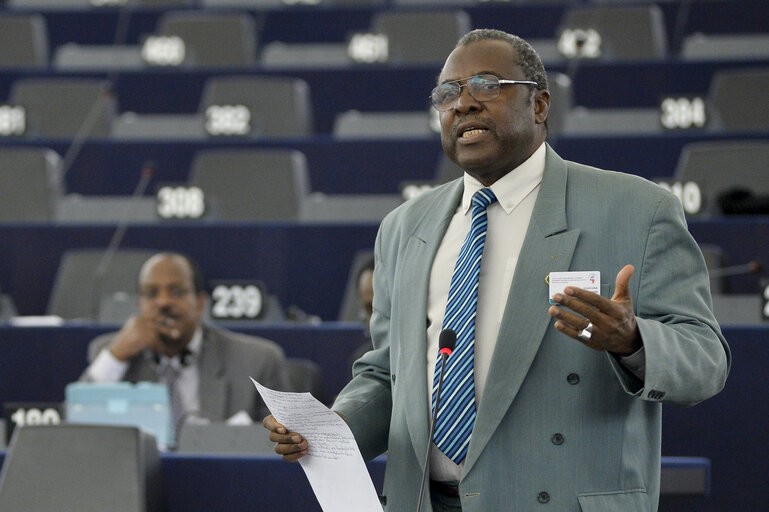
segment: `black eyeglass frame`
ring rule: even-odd
[[[487,79],[494,78],[499,85],[518,84],[534,86],[538,86],[537,82],[531,81],[513,80],[501,79],[495,75],[491,74],[480,74],[461,79],[444,82],[435,87],[431,92],[430,101],[433,107],[440,112],[451,110],[455,106],[461,95],[461,87],[468,87],[468,81],[477,78]],[[437,90],[442,87],[448,84],[456,84],[459,92],[455,101],[445,108],[439,108],[436,104],[434,97]],[[499,94],[493,97],[484,99],[476,98],[471,89],[469,89],[470,94],[476,101],[483,102],[492,100],[497,98]],[[501,86],[499,91],[501,94]]]

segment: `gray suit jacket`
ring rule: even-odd
[[[648,512],[657,510],[660,473],[661,401],[694,404],[722,390],[730,364],[729,348],[712,313],[708,276],[703,257],[687,229],[679,200],[663,189],[638,177],[596,169],[563,160],[548,146],[545,172],[513,281],[459,487],[464,512],[533,511],[543,503],[556,512]],[[340,394],[333,408],[344,415],[366,458],[389,450],[384,487],[388,511],[410,510],[416,505],[428,438],[429,413],[426,386],[426,315],[428,282],[433,258],[463,192],[461,178],[400,206],[383,221],[377,238],[374,305],[371,329],[374,349],[355,363],[354,378]],[[595,351],[557,332],[547,311],[549,304],[545,277],[550,271],[597,270],[603,274],[602,296],[612,297],[615,275],[628,262],[636,267],[630,286],[646,356],[645,382],[633,377],[610,354]]]
[[[262,420],[269,412],[259,396],[249,377],[252,377],[268,388],[280,390],[291,390],[283,350],[274,342],[261,338],[245,335],[204,325],[201,352],[198,360],[200,380],[199,387],[201,416],[213,421],[224,421],[243,409],[257,422]],[[145,351],[132,359],[123,380],[128,382],[157,381],[157,365],[150,351]],[[91,363],[101,350],[109,345],[116,333],[107,333],[96,338],[89,344],[88,359]],[[85,372],[80,380],[85,378]]]

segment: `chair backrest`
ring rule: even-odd
[[[325,402],[325,392],[322,374],[320,367],[317,363],[309,359],[297,358],[287,358],[286,363],[287,371],[293,392],[310,392],[318,401]]]
[[[769,126],[769,99],[766,92],[769,88],[769,68],[741,69],[724,70],[716,72],[711,80],[709,92],[709,103],[713,110],[716,118],[717,127],[728,131],[766,131]]]
[[[172,11],[165,14],[159,19],[157,33],[163,36],[178,36],[184,42],[185,52],[184,64],[196,66],[229,68],[250,66],[256,63],[256,54],[258,35],[254,19],[249,13],[215,13],[196,11]]]
[[[121,291],[108,295],[103,295],[100,300],[97,323],[120,326],[132,316],[138,313],[138,294]]]
[[[110,258],[103,275],[96,274],[106,251],[102,248],[67,250],[61,258],[48,304],[48,314],[61,316],[66,319],[84,319],[97,320],[99,316],[99,308],[103,297],[108,297],[117,292],[136,293],[139,271],[144,262],[157,251],[150,250],[121,248]]]
[[[353,257],[352,261],[349,268],[347,280],[338,316],[338,320],[344,322],[361,322],[365,321],[365,315],[361,303],[358,291],[358,277],[364,267],[373,265],[374,251],[366,249],[357,251]]]
[[[718,196],[725,192],[736,189],[744,189],[758,195],[769,196],[769,142],[761,141],[709,141],[688,144],[682,149],[674,176],[674,181],[682,184],[692,182],[696,184],[702,199],[701,214],[719,214]]]
[[[206,81],[199,110],[205,114],[206,128],[209,134],[236,135],[258,137],[291,137],[309,135],[313,134],[312,105],[309,85],[302,79],[290,77],[266,76],[213,76]],[[242,126],[225,123],[219,114],[226,112],[228,108],[241,116]]]
[[[26,137],[73,137],[77,134],[93,137],[105,137],[109,135],[112,121],[117,110],[116,98],[103,80],[70,78],[31,78],[15,80],[9,96],[9,104],[23,106],[26,114]]]
[[[0,477],[0,510],[19,512],[52,512],[67,511],[90,512],[158,512],[162,509],[161,466],[154,437],[136,427],[76,425],[58,425],[54,426],[23,426],[15,429]]]
[[[454,48],[458,39],[472,28],[469,14],[461,10],[442,11],[438,10],[417,11],[407,10],[392,10],[376,12],[372,19],[371,32],[386,35],[388,40],[388,55],[387,62],[399,64],[408,63],[421,64],[442,63]]]
[[[309,179],[306,159],[303,153],[296,150],[272,149],[213,149],[200,151],[195,155],[188,183],[201,188],[204,192],[210,215],[218,219],[255,221],[272,220],[297,220],[303,197],[309,193]]]
[[[597,58],[603,60],[647,60],[664,58],[667,54],[668,43],[662,10],[657,5],[629,6],[612,6],[595,5],[571,8],[564,13],[558,32],[559,48],[566,57],[580,57]]]
[[[43,67],[48,66],[48,45],[47,26],[44,18],[39,14],[29,15],[0,15],[0,68]]]
[[[0,222],[47,222],[54,219],[58,200],[63,194],[63,186],[61,177],[60,158],[56,152],[47,148],[3,147],[0,151]]]

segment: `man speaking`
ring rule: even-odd
[[[475,30],[462,38],[445,63],[430,100],[440,114],[442,145],[447,155],[465,170],[464,176],[402,205],[382,221],[375,248],[374,296],[371,334],[374,348],[355,363],[353,379],[339,395],[333,407],[348,423],[365,458],[388,451],[384,490],[387,511],[416,511],[423,469],[430,471],[424,510],[469,512],[551,510],[560,512],[601,511],[656,512],[659,497],[662,402],[694,404],[721,391],[730,365],[730,351],[712,312],[708,277],[703,257],[687,229],[679,200],[658,186],[634,176],[601,170],[561,159],[545,142],[550,99],[544,65],[529,44],[519,38],[497,30]],[[284,459],[294,461],[307,453],[307,442],[268,416],[264,422]],[[440,365],[436,365],[440,333],[448,328],[456,332],[456,347],[448,358],[432,439],[428,439]]]

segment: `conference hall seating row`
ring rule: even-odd
[[[172,121],[179,125],[177,136],[198,137],[205,135],[201,123],[194,119],[150,119],[154,124],[137,124],[136,113],[175,114],[182,112],[192,115],[200,106],[199,116],[209,106],[207,90],[201,93],[201,81],[211,77],[196,75],[196,79],[187,78],[191,71],[199,73],[203,70],[218,75],[225,73],[253,72],[277,74],[287,72],[293,77],[308,80],[307,76],[297,76],[297,72],[319,71],[321,81],[329,82],[328,71],[339,77],[322,89],[316,80],[308,82],[314,99],[332,100],[338,110],[333,117],[322,113],[317,121],[317,133],[330,133],[338,117],[350,110],[370,109],[370,93],[378,93],[370,85],[356,88],[342,72],[347,71],[367,72],[372,68],[383,68],[387,72],[403,66],[422,75],[427,91],[442,60],[452,47],[457,37],[473,27],[492,26],[513,30],[503,25],[507,20],[516,21],[541,12],[541,5],[529,12],[526,7],[510,6],[503,7],[487,4],[474,11],[452,10],[364,9],[369,36],[380,34],[387,40],[380,44],[384,49],[376,50],[376,43],[358,45],[332,42],[335,38],[349,39],[348,31],[358,23],[344,17],[361,15],[361,9],[333,10],[333,20],[325,20],[326,10],[310,10],[315,26],[327,28],[316,36],[323,42],[298,44],[341,44],[343,53],[362,53],[357,66],[323,62],[310,49],[302,47],[281,66],[276,67],[256,60],[258,31],[255,27],[262,24],[264,30],[277,24],[291,25],[282,34],[306,33],[295,26],[296,18],[308,15],[308,10],[269,11],[265,16],[280,14],[290,22],[268,19],[261,23],[256,22],[251,13],[212,13],[204,9],[131,11],[124,17],[100,19],[117,14],[109,9],[65,12],[64,20],[56,21],[63,14],[57,11],[48,12],[50,20],[39,13],[30,23],[40,33],[49,24],[54,27],[90,16],[96,19],[84,24],[79,36],[100,43],[109,38],[113,24],[123,21],[129,33],[133,25],[139,30],[147,30],[147,25],[157,25],[155,37],[138,34],[124,37],[142,38],[157,42],[160,50],[135,50],[151,60],[140,66],[115,67],[122,59],[108,55],[102,60],[91,54],[83,58],[88,67],[61,67],[48,63],[46,47],[62,47],[75,43],[62,43],[52,36],[49,44],[47,36],[29,37],[32,54],[43,53],[26,72],[34,77],[42,73],[48,76],[67,76],[74,73],[99,74],[109,85],[109,103],[119,104],[118,111],[127,115],[111,131],[118,136],[136,136],[138,126],[159,129]],[[579,72],[587,66],[588,75],[595,64],[608,64],[613,74],[621,74],[613,66],[618,63],[645,64],[661,63],[678,65],[711,63],[721,67],[740,65],[756,65],[766,61],[760,54],[761,43],[752,39],[744,54],[707,52],[697,59],[674,58],[657,48],[666,49],[684,34],[701,37],[703,32],[718,37],[725,37],[721,31],[742,29],[739,37],[769,37],[769,27],[760,23],[762,5],[746,1],[738,12],[751,14],[736,24],[734,12],[729,13],[732,24],[727,26],[709,25],[704,21],[725,13],[723,2],[708,2],[655,5],[607,6],[560,5],[562,12],[550,12],[549,18],[563,19],[557,29],[551,26],[541,29],[554,39],[547,39],[544,34],[521,34],[537,43],[544,37],[548,45],[559,48],[550,59],[546,49],[541,50],[547,65],[555,71],[563,71],[573,83],[563,86],[576,88],[574,105],[585,108],[658,107],[663,95],[682,94],[704,94],[707,88],[706,84],[680,89],[665,87],[665,82],[649,86],[648,69],[646,79],[635,77],[633,88],[621,87],[625,93],[612,102],[616,92],[606,93],[613,88],[621,88],[613,81],[606,81],[606,72],[599,80],[587,81]],[[7,99],[12,102],[15,98],[13,81],[24,68],[10,50],[21,47],[21,38],[9,29],[2,32],[8,38],[5,47],[7,69],[0,92],[8,90]],[[391,88],[379,97],[375,111],[425,111],[426,101],[414,95],[409,107],[396,104],[387,106],[387,96],[395,96]],[[570,41],[577,50],[567,50],[556,35],[580,30],[595,33],[596,42],[583,34]],[[589,112],[574,112],[572,121],[565,126],[570,130],[594,130],[586,117]],[[173,63],[168,41],[158,43],[157,38],[178,38],[181,45],[177,52],[182,60]],[[630,101],[640,87],[653,88],[653,95],[640,94],[641,100]],[[142,83],[112,84],[110,79],[122,80],[125,73]],[[18,13],[0,17],[10,25],[21,23]],[[274,133],[250,130],[256,136],[273,136],[286,134],[285,130]],[[304,135],[312,120],[308,119],[293,135]],[[654,112],[628,111],[638,119],[642,113],[655,120]],[[674,68],[673,75],[690,75],[692,70]],[[71,39],[77,35],[62,29],[61,39]],[[230,40],[235,34],[243,49],[239,52],[232,49],[238,46]],[[594,126],[600,127],[605,117],[593,116]],[[245,57],[238,62],[231,61],[236,54],[251,56],[254,60]],[[727,122],[724,129],[746,129]],[[314,66],[307,67],[299,56],[305,56]],[[542,27],[547,23],[538,21],[525,26]],[[573,23],[575,27],[587,27],[596,24],[594,29],[567,28]],[[103,130],[92,131],[93,136],[104,136]],[[615,48],[618,44],[627,50],[626,55]],[[650,129],[658,128],[659,123],[652,121]],[[641,31],[637,36],[631,33],[630,28]],[[204,64],[196,64],[194,59],[204,59]],[[711,125],[720,128],[720,118]],[[668,109],[680,109],[685,107],[672,105]],[[120,23],[114,30],[121,32],[123,28]],[[700,110],[700,105],[696,104],[689,109]],[[34,124],[29,134],[36,135]],[[222,46],[211,43],[221,39]],[[416,29],[428,25],[434,29]],[[285,45],[294,44],[278,41],[273,42]],[[380,78],[386,85],[392,81]],[[106,45],[93,43],[100,49]],[[713,89],[712,95],[717,97],[718,91]],[[152,58],[160,59],[153,66]],[[162,73],[159,79],[153,71]],[[252,115],[261,114],[258,108]],[[597,102],[592,96],[603,98]],[[589,94],[580,93],[580,87]],[[189,64],[183,59],[193,59]],[[644,22],[653,19],[656,23]]]
[[[204,141],[219,139],[278,139],[331,135],[336,139],[436,137],[437,118],[428,107],[427,97],[439,68],[422,66],[413,69],[357,68],[334,71],[298,70],[289,73],[260,70],[236,73],[135,71],[112,75],[96,72],[85,74],[65,73],[37,75],[16,71],[0,71],[0,138],[4,141],[83,137],[115,140],[156,139]],[[764,61],[719,63],[714,61],[697,63],[584,64],[572,69],[553,67],[548,74],[553,100],[551,136],[630,134],[661,134],[673,132],[718,133],[766,132],[767,106],[761,95],[769,82],[769,70]],[[408,79],[409,90],[394,86]],[[369,98],[382,98],[374,104]],[[650,82],[649,74],[658,78]]]
[[[287,312],[292,307],[307,314],[296,319],[331,321],[338,319],[343,301],[347,293],[350,267],[357,253],[373,248],[378,223],[328,224],[307,224],[276,222],[245,223],[230,222],[204,224],[134,225],[125,232],[122,248],[148,251],[171,248],[188,253],[199,262],[210,284],[209,291],[220,281],[243,286],[258,280],[263,296],[276,296]],[[3,293],[11,296],[20,315],[59,314],[69,319],[86,318],[97,321],[101,301],[112,299],[113,292],[133,293],[133,287],[126,289],[132,277],[126,274],[122,289],[106,288],[107,297],[95,292],[90,298],[80,297],[81,307],[72,313],[54,308],[57,283],[62,279],[56,275],[68,251],[90,248],[97,257],[95,261],[111,261],[103,255],[115,229],[111,226],[90,224],[66,226],[9,224],[0,226],[0,262],[0,281]],[[765,248],[769,245],[769,218],[764,216],[714,218],[689,221],[690,231],[700,244],[716,245],[722,249],[724,267],[732,267],[726,275],[720,270],[723,294],[753,295],[757,301],[762,293],[761,277],[769,264]],[[88,278],[101,282],[111,282],[94,268]],[[760,322],[759,305],[752,317],[756,323]],[[259,320],[259,315],[253,315],[245,319]]]
[[[347,0],[340,2],[290,0],[287,4],[243,0],[227,6],[226,0],[213,0],[208,4],[135,1],[107,0],[83,0],[67,3],[56,0],[17,0],[5,6],[4,15],[21,17],[40,12],[30,28],[18,27],[19,34],[28,34],[27,59],[19,61],[29,65],[134,67],[154,64],[242,66],[260,62],[284,66],[286,56],[302,65],[339,65],[383,61],[399,62],[443,60],[429,51],[453,43],[447,27],[460,28],[471,19],[475,26],[495,26],[540,42],[543,55],[550,61],[573,57],[609,59],[655,59],[680,55],[683,59],[760,57],[766,50],[766,25],[760,19],[767,6],[759,0],[737,0],[738,9],[732,9],[734,2],[726,0],[672,1],[526,1],[512,2],[415,0],[412,4]],[[184,43],[181,61],[154,61],[141,53],[148,37],[182,36]],[[224,60],[210,60],[218,45],[200,45],[205,24],[209,35],[220,29],[232,43]],[[356,36],[386,35],[388,40],[367,37],[357,53],[345,54],[345,45]],[[430,36],[411,30],[411,20],[439,31],[424,31]],[[75,33],[70,26],[74,14],[83,24]],[[427,42],[426,46],[409,48],[409,40]],[[435,13],[459,13],[443,18]],[[105,61],[110,49],[114,59]],[[293,50],[302,50],[313,58]]]

